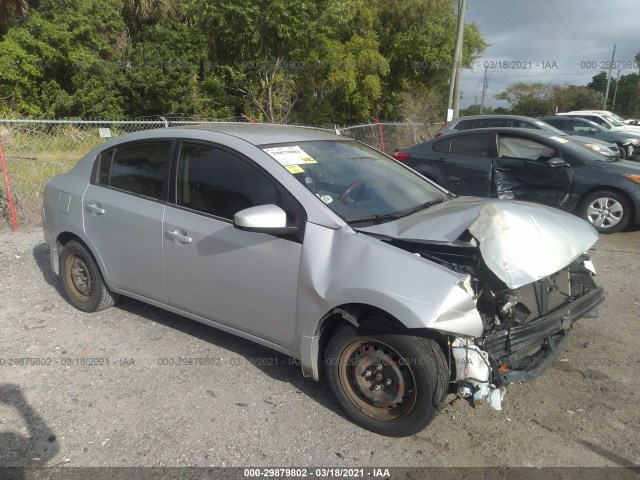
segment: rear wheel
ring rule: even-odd
[[[66,294],[71,304],[78,309],[87,312],[95,312],[112,306],[119,297],[109,291],[93,257],[82,244],[74,240],[67,243],[62,250],[59,262],[59,269]]]
[[[338,329],[328,344],[325,357],[325,366],[330,386],[339,403],[355,422],[365,428],[378,434],[398,437],[416,434],[426,427],[436,415],[437,408],[444,398],[448,384],[448,371],[445,357],[438,344],[431,339],[400,334],[389,329],[382,330],[346,325]]]
[[[592,193],[583,199],[579,211],[579,215],[584,219],[591,223],[600,233],[613,233],[623,230],[628,225],[630,217],[631,209],[630,204],[626,197],[616,192],[601,190]]]

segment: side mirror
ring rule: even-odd
[[[598,130],[597,129],[592,127],[593,128],[590,128],[589,132],[592,133],[598,133]]]
[[[268,204],[248,208],[237,212],[234,216],[233,224],[235,228],[242,230],[262,233],[274,235],[291,235],[297,233],[297,227],[293,226],[287,226],[287,216],[284,210],[277,206],[272,204]]]
[[[563,159],[556,157],[555,157],[546,161],[547,166],[554,168],[564,167],[568,167],[570,165],[563,160]]]

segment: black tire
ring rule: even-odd
[[[630,221],[631,209],[630,203],[625,196],[616,192],[604,190],[599,190],[589,194],[581,201],[578,213],[580,217],[591,223],[598,232],[606,234],[618,232],[626,228]]]
[[[628,157],[626,149],[624,146],[618,145],[618,149],[620,154],[619,158],[622,160],[624,160]]]
[[[59,270],[65,292],[70,303],[79,310],[86,312],[95,312],[112,306],[118,300],[118,295],[110,292],[105,283],[101,273],[91,253],[80,243],[74,240],[68,242],[62,249],[59,260]]]
[[[343,325],[334,334],[330,340],[325,353],[325,369],[330,386],[340,405],[355,422],[366,429],[382,435],[395,437],[410,436],[423,430],[433,419],[446,395],[448,386],[448,370],[446,358],[438,344],[431,339],[403,334],[385,327],[366,325],[356,328],[350,325]]]

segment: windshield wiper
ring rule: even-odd
[[[376,224],[380,223],[385,220],[398,219],[411,215],[417,212],[428,208],[432,206],[443,202],[445,198],[439,198],[424,203],[409,209],[393,213],[381,214],[357,218],[348,221],[349,224],[354,223],[369,222]]]
[[[444,198],[438,198],[422,204],[404,211],[397,213],[401,216],[397,218],[405,217],[413,214],[417,212],[428,208],[434,205],[442,203],[444,200]]]

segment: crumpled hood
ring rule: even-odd
[[[448,243],[456,241],[467,229],[476,240],[486,265],[510,288],[514,289],[540,279],[562,269],[595,244],[599,235],[591,225],[575,216],[559,210],[531,203],[508,200],[499,200],[468,197],[457,197],[408,217],[378,225],[357,229],[366,232],[406,240]]]

